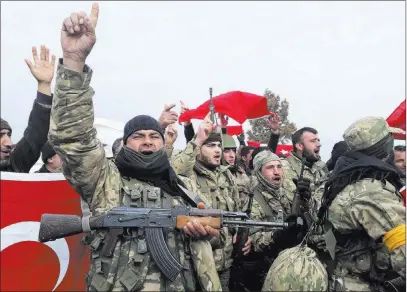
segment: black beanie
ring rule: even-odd
[[[221,134],[213,131],[214,132],[211,132],[209,136],[205,141],[203,144],[203,145],[208,144],[214,142],[221,142],[222,144],[222,139]]]
[[[50,144],[48,140],[44,145],[41,151],[41,155],[43,163],[46,164],[48,159],[56,155],[56,153],[51,144]]]
[[[123,142],[125,146],[126,142],[126,141],[129,136],[136,131],[143,130],[154,130],[158,132],[161,136],[164,141],[164,134],[162,129],[157,120],[151,117],[151,116],[144,115],[140,115],[135,117],[127,122],[124,128],[124,131]]]
[[[10,131],[11,133],[12,131],[12,130],[8,122],[1,118],[0,117],[1,122],[0,120],[0,130],[6,129]]]

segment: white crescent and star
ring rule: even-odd
[[[5,227],[1,229],[1,251],[2,251],[13,245],[21,242],[25,242],[29,241],[34,242],[38,242],[38,237],[40,226],[40,222],[32,221],[26,221],[13,224]],[[65,239],[57,239],[57,240],[45,243],[44,244],[50,247],[54,251],[58,258],[60,266],[59,276],[57,281],[52,291],[53,291],[57,288],[64,278],[67,272],[69,264],[70,254],[68,245]]]

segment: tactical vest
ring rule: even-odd
[[[229,171],[221,172],[218,177],[218,182],[215,182],[211,179],[196,172],[196,182],[201,194],[201,198],[209,205],[213,208],[228,211],[237,211],[237,204],[230,195],[232,192],[232,187],[234,183],[232,175]],[[225,227],[224,229],[226,238],[225,245],[222,249],[217,249],[213,250],[213,254],[217,271],[224,271],[230,268],[232,264],[232,255],[233,247],[231,231]],[[219,181],[220,176],[225,176],[226,178]]]
[[[169,281],[160,271],[151,257],[146,241],[144,228],[127,228],[115,247],[112,257],[102,254],[103,247],[107,242],[108,235],[106,231],[93,232],[93,239],[90,243],[91,251],[91,268],[86,277],[88,291],[128,291],[138,291],[143,288],[151,291],[196,291],[195,273],[193,267],[189,245],[181,232],[164,230],[164,238],[173,257],[184,267],[173,283]],[[158,188],[134,179],[128,180],[121,177],[122,183],[120,198],[123,206],[138,208],[170,208],[183,203],[181,198],[173,198]]]
[[[311,182],[311,189],[313,193],[319,185],[321,183],[318,181],[328,173],[328,171],[321,161],[316,161],[313,166],[312,169],[305,167],[304,172],[304,177],[307,177],[306,173],[311,171],[313,179]],[[290,157],[284,158],[288,161],[291,168],[297,175],[297,179],[298,179],[301,172],[301,165],[293,156],[293,155],[288,156]]]
[[[405,292],[405,279],[401,280],[400,275],[392,269],[389,250],[383,242],[381,237],[377,240],[372,239],[365,230],[356,230],[348,232],[344,232],[336,229],[328,219],[329,208],[328,208],[323,230],[325,232],[324,237],[325,245],[314,249],[317,253],[321,261],[325,263],[329,278],[334,280],[331,287],[335,291],[344,291],[343,282],[342,277],[359,278],[367,284],[373,292],[398,291],[389,288],[389,286],[398,285],[403,281]],[[334,260],[329,252],[330,251],[335,253]],[[401,194],[395,193],[398,197]],[[382,186],[386,189],[386,185]]]

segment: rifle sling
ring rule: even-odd
[[[267,203],[264,198],[260,191],[257,189],[259,188],[255,188],[253,195],[254,195],[254,198],[266,214],[267,221],[272,221],[274,220],[274,216],[271,208]]]

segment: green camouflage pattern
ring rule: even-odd
[[[207,206],[228,211],[237,211],[241,209],[238,187],[232,174],[227,167],[221,165],[212,171],[205,168],[196,162],[196,158],[200,151],[200,147],[195,144],[193,140],[188,143],[186,148],[174,157],[173,164],[174,170],[181,176],[187,177],[194,186],[189,183],[191,190],[199,190],[197,193]],[[229,269],[232,263],[232,253],[233,247],[231,230],[225,227],[221,231],[221,238],[215,238],[211,240],[212,248],[217,270],[222,271]]]
[[[195,140],[191,140],[187,145],[185,149],[172,156],[172,166],[175,172],[176,173],[184,176],[189,177],[193,175],[193,171],[196,161],[196,157],[200,152],[201,146],[197,145],[194,141]]]
[[[262,151],[255,156],[253,163],[255,173],[257,171],[261,171],[262,166],[263,166],[269,162],[272,161],[281,161],[281,159],[275,154],[268,150],[264,150],[266,151]]]
[[[334,200],[331,205],[328,212],[328,219],[336,230],[345,236],[351,232],[360,231],[364,231],[373,240],[379,240],[388,232],[398,226],[406,223],[405,207],[402,204],[400,196],[394,186],[387,182],[384,184],[378,180],[364,179],[347,186]],[[334,274],[339,279],[348,277],[353,280],[342,281],[346,291],[369,291],[369,283],[364,280],[359,279],[357,275],[364,272],[360,261],[368,262],[367,258],[358,259],[357,257],[352,261],[338,259]],[[405,245],[402,245],[390,253],[384,245],[378,252],[382,255],[381,258],[387,258],[386,263],[388,270],[393,270],[404,277],[406,273],[405,264],[406,266]],[[383,265],[379,262],[380,269],[383,269]]]
[[[282,187],[278,189],[274,189],[268,188],[260,184],[257,186],[257,190],[261,193],[267,204],[269,205],[274,217],[274,221],[277,220],[278,211],[281,210],[283,211],[283,215],[286,216],[291,213],[291,202],[289,199],[288,191]],[[253,248],[255,252],[260,252],[264,251],[266,247],[268,247],[273,244],[273,235],[274,231],[260,231],[255,233],[251,236],[253,241]],[[251,219],[258,221],[267,221],[267,217],[265,212],[255,198],[253,197],[252,207],[251,212]],[[248,202],[247,202],[243,209],[245,211],[248,207]]]
[[[262,291],[328,291],[328,275],[323,265],[319,260],[315,252],[310,248],[303,246],[299,246],[282,251],[274,261],[268,272],[263,286]]]
[[[343,135],[345,143],[349,146],[350,150],[362,150],[367,148],[375,144],[388,135],[392,130],[388,125],[385,119],[381,117],[366,117],[355,122],[348,127]]]
[[[130,203],[129,197],[133,194],[127,194],[118,170],[114,163],[106,158],[104,148],[96,136],[96,130],[93,124],[94,120],[93,96],[95,91],[89,86],[93,71],[86,65],[83,73],[75,72],[66,68],[60,63],[58,67],[54,97],[51,113],[49,139],[56,152],[62,159],[64,176],[77,193],[87,202],[94,216],[102,214],[114,207]],[[90,244],[92,248],[91,268],[86,277],[89,291],[148,291],[174,291],[197,290],[192,283],[184,283],[181,279],[181,275],[172,283],[166,280],[150,257],[149,252],[143,253],[136,253],[138,240],[123,240],[118,242],[115,248],[113,257],[107,258],[98,254],[104,243],[105,232],[98,232]],[[216,271],[212,257],[207,257],[211,252],[209,242],[205,240],[196,241],[192,246],[180,230],[171,231],[167,241],[169,249],[185,267],[195,258],[187,253],[190,247],[193,253],[201,255],[199,261],[191,264],[205,274],[198,274],[192,278],[198,280],[204,288],[210,288],[214,291],[219,291],[220,284],[219,277],[215,277]],[[134,186],[140,189],[151,189],[150,185],[138,181]],[[150,202],[143,194],[140,206],[149,206]],[[181,199],[173,197],[172,204],[186,204]],[[123,201],[119,201],[123,192],[128,195],[123,195]],[[156,202],[161,201],[162,197],[157,197]],[[168,196],[161,191],[161,196]],[[130,289],[128,285],[134,285]]]
[[[250,193],[250,177],[246,175],[246,174],[243,169],[239,168],[239,170],[234,174],[233,175],[238,189],[239,195],[239,206],[244,206],[247,200]]]
[[[295,154],[291,153],[290,157],[281,160],[283,166],[284,174],[283,184],[286,188],[290,190],[293,196],[296,189],[296,185],[294,184],[293,179],[298,179],[301,171],[302,161]],[[328,169],[323,161],[320,160],[313,164],[312,168],[305,166],[303,176],[311,181],[310,188],[311,186],[312,196],[321,183],[320,180],[328,174]],[[291,201],[294,198],[290,198]]]

